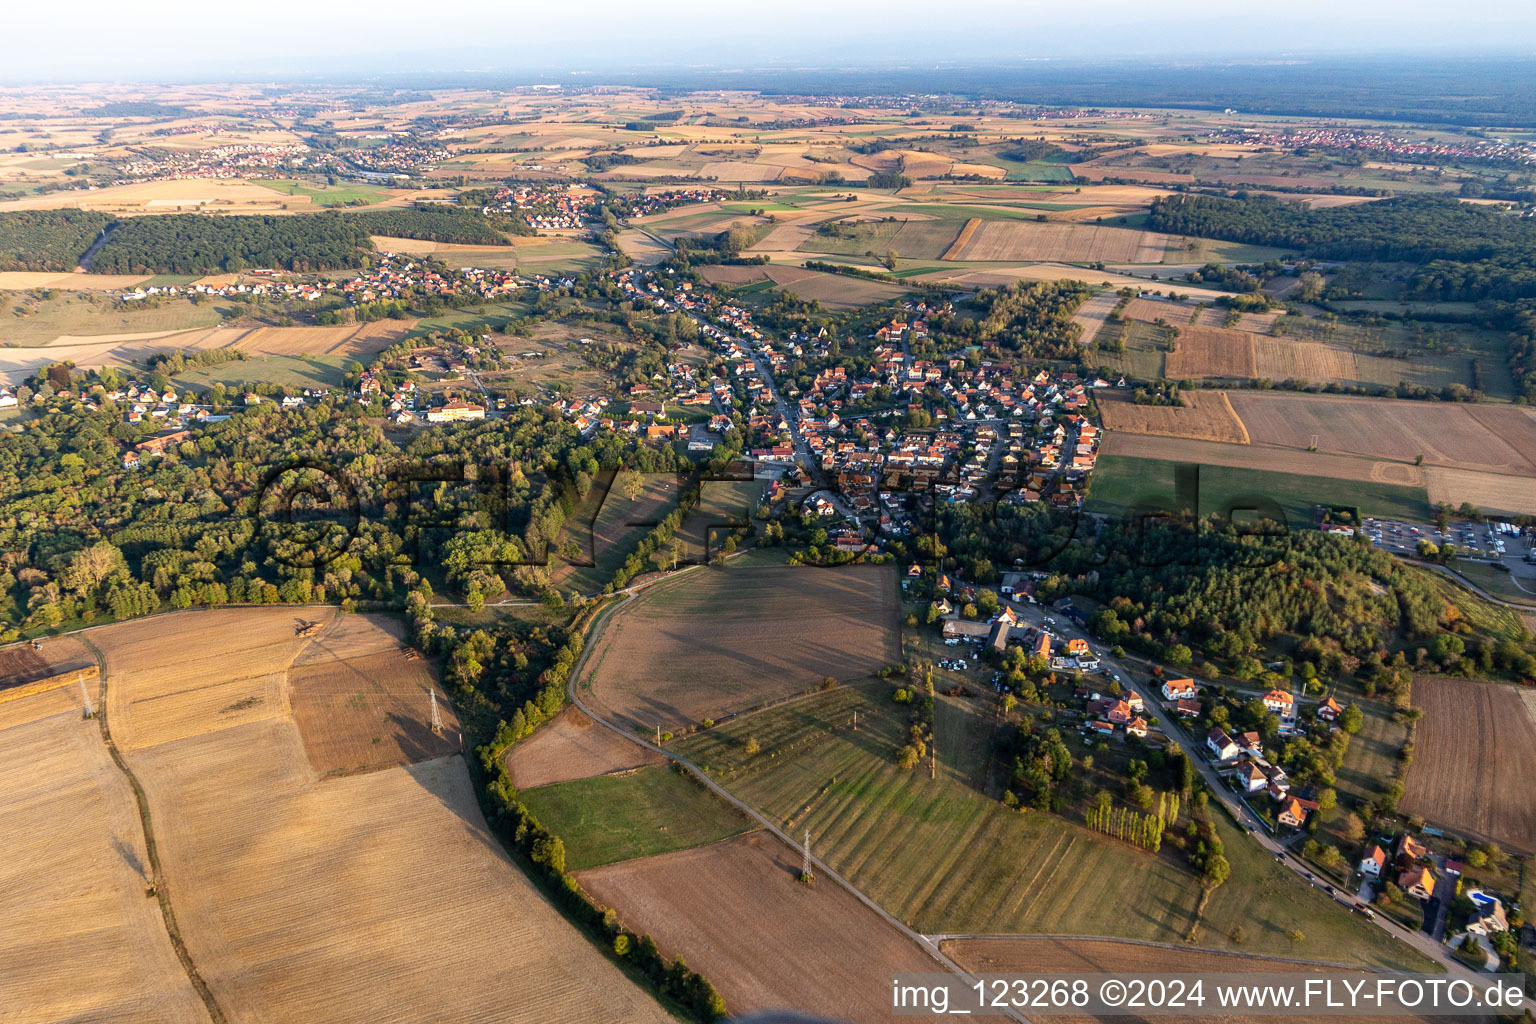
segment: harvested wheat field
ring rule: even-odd
[[[462,751],[458,717],[437,684],[434,666],[403,641],[403,628],[398,620],[375,616],[344,615],[303,651],[288,674],[287,697],[314,771],[322,778],[414,763]],[[433,730],[432,702],[435,695],[441,731]]]
[[[1517,687],[1497,683],[1421,675],[1413,681],[1412,703],[1424,712],[1415,734],[1415,752],[1400,805],[1401,810],[1478,839],[1493,839],[1506,847],[1528,852],[1536,849],[1536,722]]]
[[[1434,471],[1427,472],[1410,464],[1376,461],[1361,457],[1169,436],[1117,432],[1105,436],[1101,449],[1102,454],[1246,469],[1332,479],[1376,482],[1412,487],[1424,487]]]
[[[312,639],[296,636],[291,608],[176,613],[95,630],[91,637],[106,653],[112,734],[122,725],[136,742],[124,755],[147,795],[168,894],[190,955],[230,1022],[422,1020],[546,1022],[618,1019],[665,1023],[667,1016],[570,927],[527,882],[487,831],[460,756],[329,779],[317,778],[296,722],[268,699],[233,716],[223,702],[254,689],[260,695]],[[308,646],[309,661],[357,656],[382,644],[378,623],[358,616],[325,635],[328,648]]]
[[[1536,477],[1536,412],[1516,406],[1489,406],[1318,396],[1294,396],[1268,393],[1234,392],[1230,398],[1233,409],[1247,428],[1253,442],[1305,449],[1315,443],[1318,449],[1412,462],[1422,454],[1425,464]]]
[[[1196,312],[1193,306],[1158,299],[1138,297],[1130,301],[1123,312],[1124,317],[1129,320],[1138,320],[1149,323],[1154,323],[1160,320],[1178,326],[1188,323],[1190,316]]]
[[[136,804],[126,777],[113,764],[95,721],[83,719],[78,691],[43,693],[8,703],[0,711],[0,922],[0,1019],[22,1021],[208,1022],[208,1014],[173,951],[157,901],[146,898],[147,860]]]
[[[1071,320],[1081,328],[1078,339],[1084,345],[1090,344],[1104,325],[1108,315],[1118,303],[1119,298],[1114,292],[1103,292],[1089,298],[1081,305]]]
[[[899,285],[807,270],[803,268],[770,265],[763,268],[769,278],[783,290],[804,301],[816,301],[831,309],[851,309],[872,304],[891,301],[909,292],[909,288]]]
[[[317,782],[292,721],[273,719],[167,743],[129,757],[148,794],[177,916],[192,957],[231,1022],[282,1022],[402,1020],[573,1022],[614,1019],[664,1023],[671,1019],[569,926],[507,859],[485,828],[462,759],[455,757]]]
[[[1474,471],[1435,466],[1426,468],[1429,500],[1434,503],[1445,503],[1457,506],[1468,501],[1486,511],[1517,515],[1530,514],[1536,507],[1536,478]]]
[[[551,723],[513,747],[507,756],[507,767],[513,783],[521,791],[549,784],[629,771],[665,760],[662,756],[625,739],[606,727],[597,724],[575,707],[567,709]]]
[[[1227,442],[1234,444],[1249,444],[1250,436],[1243,419],[1239,418],[1225,392],[1194,391],[1181,393],[1182,406],[1137,405],[1128,396],[1118,393],[1102,393],[1098,400],[1105,428],[1112,431]]]
[[[128,214],[174,212],[209,207],[229,212],[251,213],[312,212],[311,199],[306,195],[290,195],[244,180],[207,178],[139,182],[87,190],[68,190],[0,202],[0,211],[75,208]]]
[[[734,1014],[787,1007],[851,1022],[882,1022],[890,1020],[890,976],[898,972],[943,973],[945,968],[842,888],[825,879],[812,888],[799,884],[800,856],[771,835],[760,832],[707,846],[642,858],[577,873],[578,882],[599,901],[616,909],[626,928],[651,934],[665,953],[686,955],[689,965],[711,979]]]
[[[857,565],[833,569],[787,566],[696,569],[655,585],[614,611],[589,651],[582,681],[595,712],[643,730],[678,727],[764,704],[817,686],[826,677],[850,680],[899,661],[895,576],[889,566]]]
[[[288,714],[284,681],[291,663],[309,641],[296,634],[302,618],[328,622],[336,614],[330,609],[273,609],[189,611],[140,619],[91,631],[91,639],[105,654],[109,715],[114,739],[122,750],[131,750]]]
[[[1167,237],[1159,233],[1061,222],[1039,222],[1015,220],[984,221],[963,245],[953,245],[943,258],[961,261],[1034,261],[1144,263],[1162,263],[1166,251]]]
[[[1179,332],[1165,358],[1164,377],[1175,380],[1215,378],[1252,379],[1256,372],[1254,336],[1246,332],[1222,328],[1185,325],[1177,328]]]
[[[769,279],[784,291],[804,301],[817,301],[829,309],[850,309],[895,299],[907,293],[909,289],[899,285],[809,270],[805,268],[771,264],[764,266],[713,266],[701,268],[701,273],[710,283],[726,287],[735,287]]]
[[[412,329],[413,321],[385,321],[325,327],[294,327],[218,328],[206,331],[195,331],[177,338],[179,348],[232,348],[254,356],[283,355],[332,355],[359,359],[373,356],[403,338]]]
[[[1354,352],[1320,343],[1303,341],[1287,338],[1264,337],[1256,340],[1257,358],[1256,375],[1278,380],[1338,381],[1345,383],[1360,383],[1360,359]]]
[[[2,271],[0,275],[0,290],[22,290],[54,287],[75,290],[116,290],[130,287],[148,279],[148,275],[110,275],[102,274],[14,271]]]

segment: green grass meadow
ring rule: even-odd
[[[669,766],[655,765],[627,775],[609,775],[548,785],[521,792],[520,797],[541,823],[565,843],[567,869],[574,871],[708,844],[752,830],[754,823],[708,790],[695,779],[682,776]]]

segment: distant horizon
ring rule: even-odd
[[[9,39],[0,68],[0,83],[165,82],[377,77],[395,74],[631,74],[650,69],[723,73],[798,66],[814,72],[887,68],[891,64],[966,66],[1142,60],[1193,63],[1393,57],[1399,59],[1536,58],[1536,11],[1520,0],[1483,0],[1448,24],[1441,5],[1425,0],[1357,0],[1346,6],[1322,0],[1295,0],[1281,15],[1215,14],[1192,0],[1167,0],[1155,17],[1133,0],[1100,0],[1090,17],[1063,5],[1033,0],[1008,4],[953,0],[937,21],[931,7],[908,0],[881,3],[780,0],[760,12],[710,8],[664,0],[639,11],[607,0],[593,0],[571,11],[471,4],[453,9],[451,17],[433,18],[401,0],[381,0],[364,8],[274,0],[256,13],[190,5],[183,0],[150,0],[127,11],[98,0],[71,6],[67,42],[60,41],[57,11],[37,4],[8,13]]]

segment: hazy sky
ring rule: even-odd
[[[893,59],[978,60],[1112,56],[1247,56],[1402,51],[1489,50],[1536,55],[1536,3],[1526,0],[1284,0],[1260,14],[1225,16],[1225,5],[1205,0],[1016,0],[1007,4],[974,0],[772,0],[690,3],[671,0],[542,2],[473,0],[455,2],[283,0],[238,3],[173,0],[71,0],[65,4],[15,0],[6,5],[0,42],[0,76],[7,80],[157,78],[225,69],[231,76],[286,72],[555,68],[687,64],[731,68],[797,60],[848,65]]]

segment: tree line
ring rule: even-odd
[[[1172,195],[1153,200],[1148,225],[1152,230],[1286,248],[1310,257],[1331,260],[1407,262],[1418,266],[1406,287],[1410,298],[1447,301],[1510,300],[1536,296],[1536,222],[1442,196],[1400,196],[1369,203],[1320,209],[1267,196],[1239,193],[1234,197],[1199,195]]]

